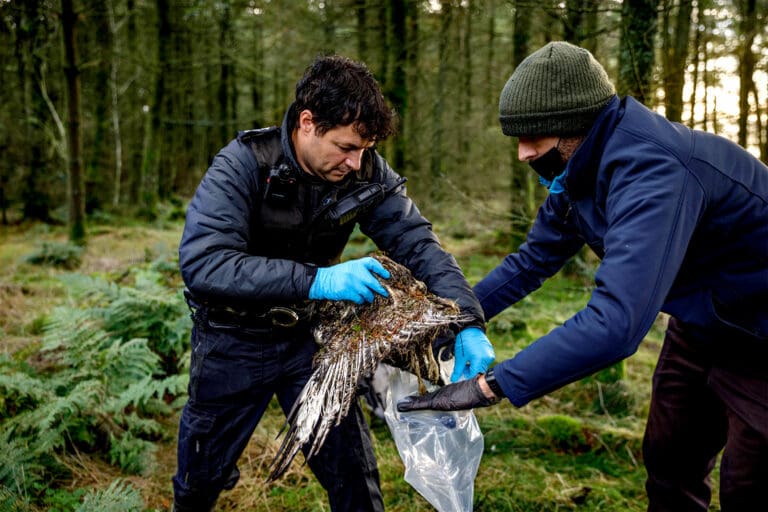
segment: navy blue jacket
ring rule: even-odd
[[[290,139],[290,116],[286,115],[283,126],[241,133],[217,154],[198,187],[189,205],[179,251],[179,263],[184,283],[199,300],[244,308],[296,303],[307,299],[310,287],[316,274],[317,264],[329,264],[313,260],[288,242],[290,237],[279,237],[266,241],[256,235],[260,229],[264,185],[270,161],[286,163],[294,170],[304,190],[336,186],[312,177],[298,167]],[[356,219],[361,231],[394,260],[404,265],[436,295],[457,301],[463,312],[475,318],[467,324],[485,327],[481,308],[454,258],[443,249],[429,222],[420,213],[399,182],[400,178],[374,149],[365,151],[361,171],[344,179],[352,180],[364,177],[366,182],[381,183],[391,190],[382,202]],[[309,214],[322,206],[318,203],[326,196],[307,193],[297,208]],[[330,242],[340,250],[347,241],[353,227],[345,226],[345,232]]]
[[[634,354],[661,310],[706,333],[726,350],[734,339],[768,346],[768,168],[746,151],[726,139],[670,122],[631,98],[614,98],[603,110],[587,136],[566,165],[565,192],[547,196],[524,243],[474,287],[488,320],[537,288],[586,243],[601,258],[592,295],[584,309],[495,369],[497,380],[512,403],[518,406]]]

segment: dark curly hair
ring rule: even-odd
[[[335,127],[355,124],[355,129],[363,139],[374,140],[384,140],[394,132],[394,114],[387,106],[379,85],[365,64],[338,55],[318,56],[308,68],[296,86],[295,114],[297,117],[304,109],[312,112],[314,122],[320,135]]]

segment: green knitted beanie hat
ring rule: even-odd
[[[615,89],[603,68],[588,50],[561,41],[550,43],[526,57],[515,70],[500,93],[499,116],[503,133],[509,136],[566,136],[584,134],[588,131],[599,113],[615,94]]]

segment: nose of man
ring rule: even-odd
[[[522,140],[518,142],[518,159],[524,162],[536,158],[538,155],[537,151],[533,144],[532,144]]]
[[[354,171],[358,171],[361,166],[362,156],[364,150],[359,150],[357,151],[350,152],[344,162],[348,166]]]

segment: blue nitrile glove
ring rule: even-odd
[[[309,299],[348,300],[358,304],[369,303],[374,300],[374,291],[386,298],[389,294],[375,276],[374,273],[385,279],[389,278],[390,274],[379,261],[371,257],[352,260],[329,267],[323,267],[319,268],[309,291]]]
[[[479,327],[468,327],[459,332],[456,337],[454,349],[454,367],[450,382],[456,382],[460,380],[473,377],[477,374],[486,372],[489,366],[495,359],[495,352],[490,342],[484,332]]]

